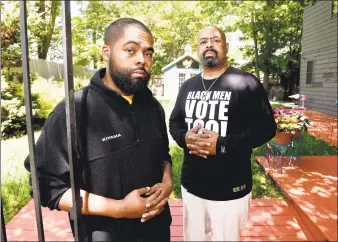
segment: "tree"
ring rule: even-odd
[[[3,12],[2,16],[1,29],[1,68],[6,67],[9,69],[11,67],[17,67],[21,66],[21,56],[20,33],[20,27],[19,18],[2,11]],[[6,6],[0,6],[5,8],[7,7],[14,11],[18,9],[18,3],[6,3]]]
[[[72,17],[72,33],[74,49],[74,64],[82,66],[90,66],[95,69],[102,65],[103,61],[101,55],[101,47],[103,43],[104,33],[106,28],[113,20],[117,19],[120,15],[120,10],[119,6],[117,2],[97,1],[91,1],[87,2],[79,2],[80,8],[80,16]]]
[[[153,76],[162,74],[161,68],[183,54],[185,44],[190,44],[195,45],[198,32],[202,25],[202,19],[198,9],[196,7],[194,2],[187,3],[183,2],[162,2],[140,1],[121,1],[117,2],[97,1],[90,2],[80,2],[81,9],[80,10],[81,16],[71,18],[73,23],[74,63],[79,65],[86,66],[91,65],[96,68],[103,63],[101,57],[101,46],[103,43],[103,35],[107,26],[113,21],[122,17],[131,17],[139,20],[145,24],[151,31],[154,37],[154,44],[155,52],[152,73]]]
[[[242,40],[246,43],[243,49],[244,54],[248,60],[247,64],[242,67],[254,69],[257,77],[260,78],[260,70],[264,73],[263,84],[266,90],[268,87],[268,81],[270,76],[276,76],[289,75],[286,73],[293,73],[293,80],[299,71],[299,61],[301,41],[302,29],[303,9],[305,5],[305,1],[233,1],[229,2],[219,1],[205,3],[204,1],[199,3],[204,9],[203,13],[207,16],[215,12],[213,20],[218,26],[223,24],[224,16],[231,15],[235,15],[238,20],[236,24],[230,27],[230,29],[239,29],[243,34]]]
[[[37,46],[36,52],[39,59],[46,59],[47,57],[48,51],[50,47],[54,32],[56,19],[60,14],[60,1],[52,1],[41,0],[35,1],[28,2],[27,9],[28,7],[28,28],[31,35],[32,33],[32,42],[36,44]]]

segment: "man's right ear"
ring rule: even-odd
[[[104,60],[108,62],[110,54],[110,47],[108,45],[104,44],[102,47],[102,56]]]

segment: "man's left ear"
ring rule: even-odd
[[[226,53],[228,53],[229,49],[229,43],[226,43]]]

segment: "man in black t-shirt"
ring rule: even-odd
[[[264,89],[259,80],[251,74],[227,65],[227,54],[229,46],[226,40],[225,35],[218,27],[210,26],[200,31],[198,42],[198,54],[203,67],[202,73],[187,80],[180,89],[175,106],[170,117],[170,133],[179,146],[184,149],[184,159],[181,178],[183,203],[184,207],[184,240],[200,241],[205,240],[239,240],[241,231],[244,227],[247,220],[251,197],[252,183],[252,178],[250,157],[253,148],[260,146],[275,136],[276,126],[271,108]]]

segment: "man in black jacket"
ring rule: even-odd
[[[167,199],[172,191],[171,168],[171,160],[166,129],[164,110],[147,87],[152,65],[152,57],[154,52],[152,34],[144,24],[134,19],[124,18],[111,23],[106,31],[102,54],[103,58],[107,63],[105,68],[101,69],[92,77],[85,101],[85,111],[82,115],[81,120],[83,127],[82,140],[85,159],[82,159],[83,179],[80,193],[83,200],[82,212],[86,238],[87,241],[170,241],[170,231],[171,217]],[[67,139],[65,101],[61,101],[54,109],[47,120],[36,145],[37,166],[42,205],[57,210],[69,211],[72,203],[70,184],[69,165],[67,157]],[[24,166],[30,171],[28,158]],[[82,94],[82,90],[75,93],[75,98]]]
[[[252,180],[250,156],[253,148],[258,147],[274,137],[276,130],[276,126],[271,108],[264,89],[259,80],[251,74],[227,65],[228,44],[223,33],[218,27],[210,26],[200,31],[197,51],[203,67],[202,73],[187,80],[180,89],[175,106],[170,117],[170,133],[179,146],[184,149],[184,159],[181,178],[183,203],[184,207],[184,240],[200,241],[213,239],[223,241],[228,240],[232,241],[239,240],[240,232],[245,225],[248,215],[250,204],[252,185]]]

